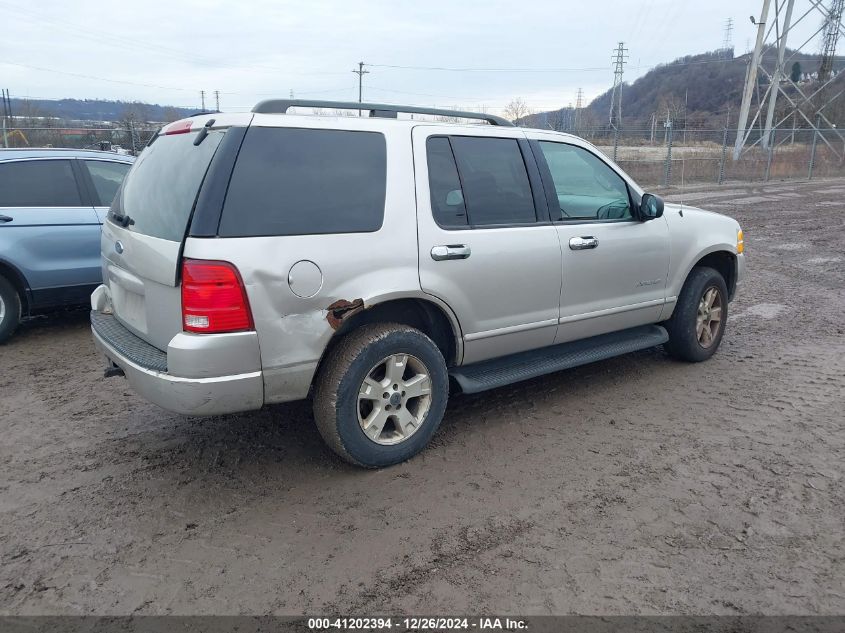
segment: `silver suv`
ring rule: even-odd
[[[743,235],[734,219],[693,208],[670,205],[646,192],[588,142],[568,134],[518,128],[492,115],[369,104],[272,100],[259,103],[251,113],[203,115],[165,126],[136,161],[112,206],[102,234],[103,284],[92,295],[93,338],[108,360],[106,375],[124,374],[139,394],[164,408],[193,416],[246,411],[268,404],[312,397],[316,425],[330,447],[349,462],[379,468],[408,459],[426,446],[442,420],[450,388],[473,393],[660,344],[673,356],[688,361],[704,361],[716,351],[724,333],[728,309],[744,270]],[[370,116],[356,117],[287,114],[290,107],[361,109]],[[469,121],[463,124],[413,119],[419,114]]]

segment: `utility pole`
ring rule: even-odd
[[[201,89],[200,93],[201,99],[201,112],[205,112],[206,109],[205,104],[205,91]]]
[[[289,97],[292,101],[295,97],[294,94],[294,90],[290,88]]]
[[[351,71],[358,75],[359,90],[358,101],[360,103],[362,103],[362,92],[363,74],[369,74],[370,71],[364,70],[365,63],[361,60],[358,64],[358,69]],[[359,116],[361,116],[361,110],[359,110]]]
[[[653,143],[654,141],[655,134],[656,120],[656,113],[655,111],[652,115],[651,131],[650,138],[650,142]]]
[[[757,74],[765,33],[765,28],[771,0],[763,0],[760,19],[757,23],[758,31],[755,45],[746,79],[746,84],[744,88],[738,123],[737,136],[734,148],[733,159],[738,161],[745,139],[745,135],[752,98],[757,81]]]
[[[219,90],[215,90],[214,92],[215,98],[215,109],[218,113],[220,111]]]
[[[3,89],[2,92],[3,114],[3,141],[4,147],[8,147],[8,143],[7,128],[13,124],[11,104],[8,89]]]

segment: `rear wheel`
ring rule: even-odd
[[[317,380],[314,396],[314,413],[318,428],[325,441],[337,454],[353,464],[371,468],[383,467],[409,459],[424,448],[438,428],[444,412],[448,395],[448,377],[445,362],[440,351],[430,338],[418,330],[401,324],[373,324],[355,330],[338,343],[325,363]]]
[[[14,287],[4,277],[0,276],[0,344],[8,339],[14,332],[20,322],[22,305],[20,297]]]
[[[724,279],[717,270],[707,267],[696,267],[691,272],[685,283],[672,316],[665,324],[670,339],[664,346],[668,353],[676,358],[692,362],[699,362],[710,358],[718,348],[723,336],[728,314],[727,287]]]

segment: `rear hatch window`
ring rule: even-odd
[[[161,135],[148,147],[144,150],[131,169],[112,205],[110,215],[113,219],[122,216],[128,219],[126,228],[133,232],[171,241],[181,242],[186,234],[186,230],[199,189],[212,158],[226,130],[209,131],[207,136],[197,147],[194,143],[199,132],[165,135]]]
[[[223,208],[219,231],[220,237],[271,236],[366,232],[377,231],[383,223],[386,183],[386,143],[384,135],[376,132],[358,131],[260,127],[252,126],[247,132],[234,168]]]

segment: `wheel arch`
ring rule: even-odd
[[[314,374],[314,380],[318,376],[323,365],[339,342],[348,334],[364,325],[376,323],[398,323],[418,329],[427,335],[438,346],[448,366],[459,364],[463,354],[462,335],[457,319],[449,307],[433,297],[408,296],[410,297],[389,298],[371,303],[345,303],[333,321],[337,324],[336,330],[323,351]]]
[[[21,300],[21,308],[23,314],[28,314],[30,309],[31,303],[30,289],[23,274],[12,264],[4,260],[0,259],[0,276],[4,277],[13,287],[17,292]]]
[[[698,255],[685,273],[681,289],[686,283],[692,270],[698,267],[711,267],[721,274],[725,281],[728,291],[728,301],[732,300],[735,294],[738,274],[737,267],[737,258],[736,253],[732,250],[723,246],[716,246]]]

